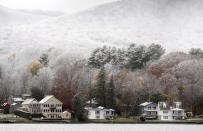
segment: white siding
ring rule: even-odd
[[[88,109],[88,119],[106,119],[106,115],[107,117],[106,112],[106,111],[110,111],[108,112],[111,113],[112,111],[106,109],[102,110],[104,109]],[[108,114],[109,117],[111,115],[109,114]],[[113,113],[112,117],[114,114],[115,113]]]

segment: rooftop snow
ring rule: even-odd
[[[50,96],[47,96],[40,101],[39,103],[41,103],[41,104],[46,102],[47,101],[51,98],[55,96],[51,95],[48,95]]]
[[[37,101],[33,98],[29,99],[27,99],[21,104],[24,105],[29,104],[33,102],[33,101]]]
[[[151,104],[153,102],[145,102],[141,104],[139,105],[141,106],[145,106]]]

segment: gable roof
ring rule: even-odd
[[[152,102],[145,102],[143,103],[142,103],[138,106],[146,106],[150,104],[156,104]]]
[[[60,101],[52,95],[49,95],[47,96],[40,101],[39,103],[42,104],[46,102],[51,98],[54,97],[58,102],[63,103]]]
[[[101,106],[95,108],[89,107],[85,107],[86,110],[98,110],[111,111],[116,111],[113,109],[107,109]]]
[[[13,97],[15,98],[12,98],[14,102],[23,102],[24,100],[22,98],[18,97]]]
[[[34,98],[29,98],[31,99],[26,99],[22,104],[22,105],[25,104],[23,105],[30,104],[34,101],[38,101]]]

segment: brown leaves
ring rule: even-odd
[[[30,64],[32,65],[29,65],[28,70],[32,73],[33,77],[35,74],[36,76],[38,72],[42,67],[43,69],[43,65],[38,61],[34,61]]]

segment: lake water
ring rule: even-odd
[[[188,125],[184,124],[0,124],[0,131],[203,131],[203,125],[187,124]]]

